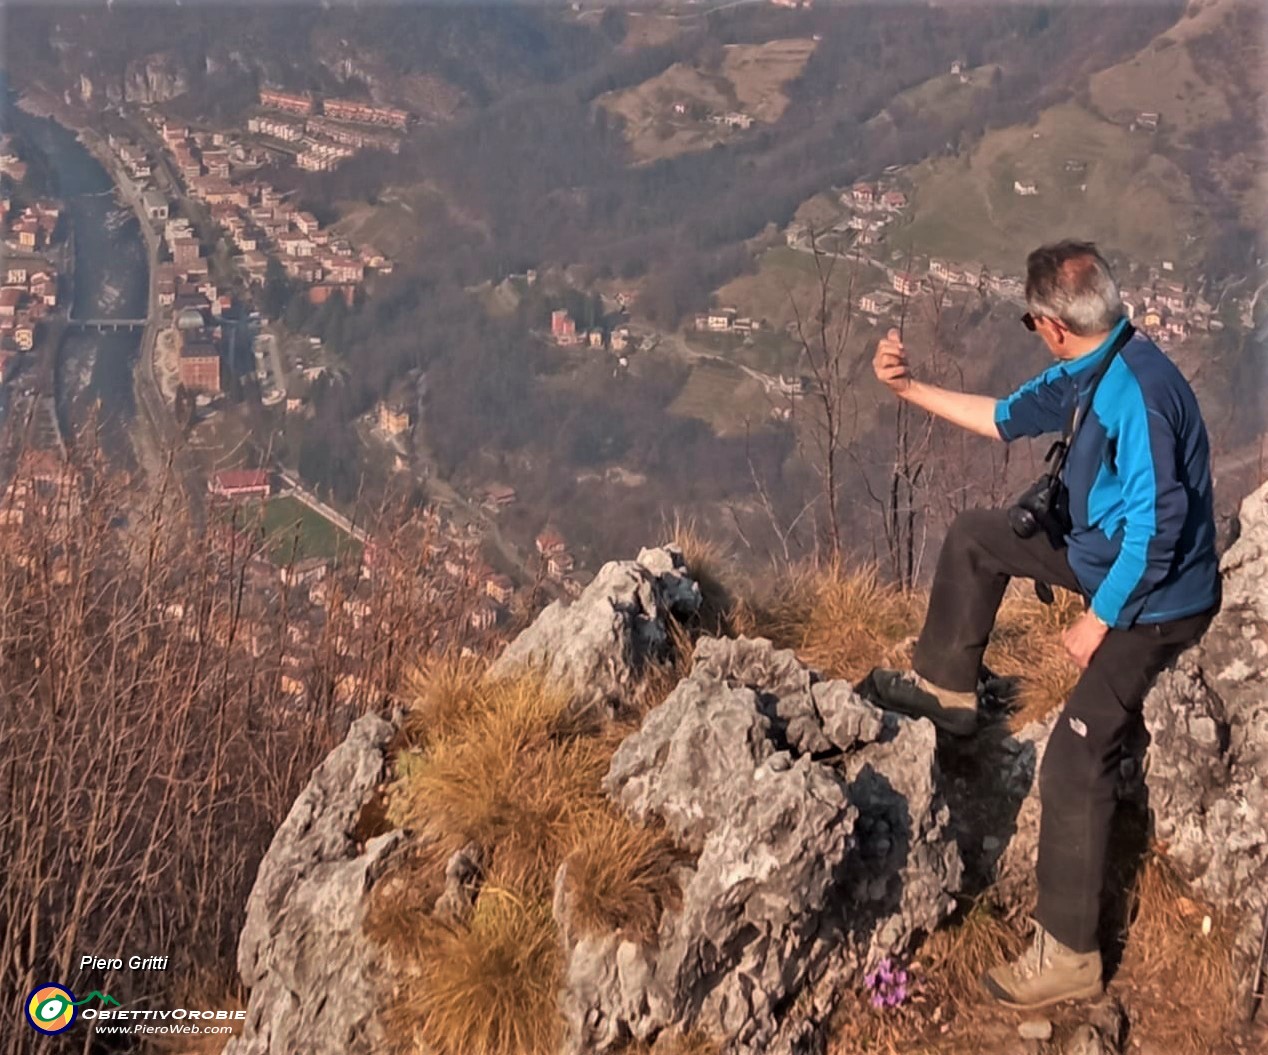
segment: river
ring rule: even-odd
[[[145,245],[134,212],[117,202],[110,175],[67,127],[8,105],[5,125],[17,134],[25,147],[40,152],[56,193],[67,212],[75,243],[72,318],[144,317],[147,311],[148,275]],[[98,400],[103,445],[111,456],[131,461],[127,431],[135,411],[131,371],[140,346],[140,331],[98,334],[90,332],[68,333],[59,352],[59,411],[74,429],[83,423]]]

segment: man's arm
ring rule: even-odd
[[[897,329],[891,329],[886,338],[879,342],[873,362],[875,375],[901,398],[951,423],[985,437],[998,440],[1003,438],[996,422],[997,400],[991,397],[956,391],[914,380],[910,375],[902,343]]]
[[[992,397],[956,391],[912,380],[906,388],[898,393],[901,398],[953,424],[985,437],[996,440],[1002,440],[995,418],[997,400]]]

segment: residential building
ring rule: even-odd
[[[304,126],[297,123],[264,115],[249,118],[247,124],[248,131],[260,135],[266,135],[284,142],[298,142],[304,138]]]
[[[901,295],[910,296],[918,293],[921,287],[921,282],[919,278],[909,272],[895,271],[891,278],[891,283],[894,290]]]
[[[497,625],[500,614],[500,609],[492,599],[486,596],[478,601],[470,616],[470,626],[477,631],[483,631],[492,629]]]
[[[514,488],[507,485],[497,484],[488,487],[485,492],[486,498],[485,504],[495,508],[513,504],[516,500],[517,494]]]
[[[183,270],[200,259],[200,243],[196,237],[188,236],[182,236],[175,239],[171,244],[171,250],[174,264],[178,270]]]
[[[888,309],[890,302],[888,297],[876,292],[863,294],[860,298],[859,305],[861,310],[870,315],[880,315]]]
[[[315,102],[312,96],[305,93],[290,93],[269,89],[260,89],[260,102],[262,106],[302,115],[312,114],[315,109]]]
[[[552,578],[561,579],[574,569],[575,563],[573,556],[565,551],[561,551],[547,556],[547,572]]]
[[[144,191],[142,197],[143,207],[148,220],[164,222],[169,218],[169,203],[163,194],[156,189],[150,188]]]
[[[569,345],[577,343],[576,323],[565,309],[557,309],[551,312],[551,333],[556,342],[562,345]]]
[[[873,205],[875,201],[875,188],[873,184],[864,182],[853,184],[850,193],[855,204],[860,206],[869,207]]]
[[[1030,180],[1015,180],[1013,186],[1014,192],[1020,196],[1035,196],[1039,193],[1036,183]]]
[[[219,351],[211,341],[203,339],[189,339],[182,334],[179,369],[180,384],[190,391],[195,392],[216,395],[222,391],[220,374],[221,362]]]
[[[492,574],[485,579],[485,593],[495,602],[502,605],[508,605],[514,597],[514,584],[508,575],[501,574]]]
[[[210,176],[222,179],[228,179],[230,175],[229,156],[228,152],[223,150],[204,150],[201,155],[202,163]]]
[[[390,107],[379,106],[350,100],[334,99],[325,99],[322,105],[323,113],[328,117],[341,120],[389,126],[403,130],[408,127],[411,114],[407,111]]]
[[[717,332],[731,331],[738,313],[735,308],[728,308],[711,309],[707,316],[706,323],[709,330]]]
[[[548,527],[537,536],[535,542],[536,548],[539,554],[547,557],[566,551],[566,540],[557,530]]]
[[[214,496],[229,498],[265,498],[272,492],[268,471],[263,469],[236,469],[216,472],[207,486],[209,491]]]
[[[378,424],[381,429],[390,436],[398,436],[408,432],[411,426],[411,418],[408,408],[399,404],[381,402],[378,406]]]

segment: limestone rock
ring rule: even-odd
[[[555,905],[568,948],[567,987],[563,1000],[573,1052],[608,1050],[631,1037],[649,1041],[668,1027],[701,1028],[736,1053],[788,1053],[810,1049],[838,994],[885,956],[903,956],[917,934],[937,926],[960,882],[960,858],[947,827],[932,725],[880,713],[841,682],[821,682],[789,652],[777,650],[766,640],[703,639],[697,647],[692,672],[617,750],[604,786],[640,822],[661,822],[698,857],[683,873],[681,906],[663,914],[655,941],[642,946],[616,936],[571,940],[563,882]]]
[[[445,886],[432,911],[436,916],[451,922],[464,921],[470,918],[484,877],[485,855],[479,845],[473,842],[455,852],[447,863],[445,871]]]
[[[1268,908],[1268,488],[1267,484],[1244,500],[1240,515],[1240,535],[1222,558],[1224,592],[1221,610],[1204,638],[1174,669],[1163,674],[1144,704],[1151,737],[1145,775],[1157,838],[1166,844],[1168,857],[1200,894],[1236,911],[1245,922],[1237,937],[1237,949],[1246,962],[1257,951],[1265,912]]]
[[[249,900],[238,950],[238,969],[243,981],[251,990],[244,1031],[225,1048],[227,1055],[352,1055],[381,1051],[381,1033],[374,1016],[381,1002],[377,988],[382,953],[361,933],[368,892],[402,833],[394,831],[370,840],[359,854],[350,836],[363,805],[383,775],[386,748],[396,726],[371,714],[353,723],[346,738],[317,769],[278,830],[261,863]]]
[[[573,694],[578,710],[595,710],[610,716],[631,698],[636,679],[648,661],[665,655],[669,646],[667,615],[687,616],[700,606],[700,587],[689,577],[681,551],[674,545],[654,549],[643,549],[635,561],[608,562],[574,602],[552,602],[507,648],[490,670],[496,678],[536,665],[546,670],[553,681],[566,687]]]

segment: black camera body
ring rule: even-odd
[[[1024,539],[1028,539],[1043,531],[1057,547],[1072,528],[1068,507],[1068,491],[1057,473],[1046,473],[1027,489],[1007,511],[1009,523],[1016,535]]]

